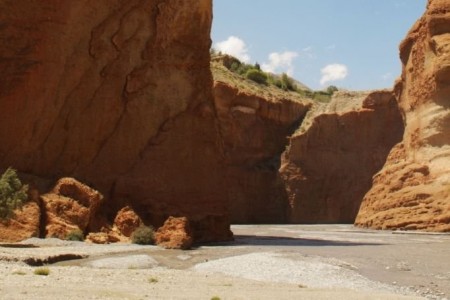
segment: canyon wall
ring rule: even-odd
[[[111,218],[121,208],[128,205],[134,208],[147,223],[159,226],[170,216],[186,216],[190,219],[196,241],[221,240],[230,239],[222,157],[212,92],[212,79],[209,67],[210,32],[212,17],[212,0],[117,0],[79,1],[47,0],[40,1],[4,0],[0,13],[0,70],[3,76],[0,85],[0,168],[11,166],[25,173],[55,180],[70,175],[100,191],[105,197],[105,203],[101,210]]]
[[[396,145],[389,155],[387,163],[374,179],[373,186],[364,199],[355,224],[359,226],[380,229],[414,229],[440,231],[450,231],[450,2],[445,0],[429,0],[426,13],[412,28],[400,46],[400,54],[403,67],[401,79],[396,83],[395,91],[406,125],[402,142]]]
[[[280,96],[273,98],[262,92],[254,93],[232,86],[231,81],[226,82],[216,81],[214,86],[215,102],[225,157],[226,171],[227,194],[230,205],[231,222],[236,223],[286,223],[287,197],[285,192],[284,185],[279,176],[278,169],[280,165],[281,156],[288,143],[288,138],[299,125],[312,105],[311,101],[307,100],[283,98],[283,94],[280,89]]]
[[[260,86],[220,70],[223,80],[211,78],[209,54],[212,0],[116,0],[80,1],[46,0],[39,1],[3,0],[0,16],[0,170],[12,166],[31,179],[33,199],[8,226],[0,224],[0,237],[10,236],[16,227],[24,233],[18,237],[56,235],[64,238],[67,229],[58,227],[60,216],[75,219],[70,211],[61,215],[60,210],[75,201],[83,223],[69,222],[66,227],[97,231],[105,219],[114,220],[117,212],[124,208],[133,212],[133,220],[160,227],[170,216],[187,217],[195,242],[231,239],[230,220],[235,223],[353,223],[357,214],[356,225],[379,229],[420,229],[450,231],[450,4],[443,0],[429,0],[426,14],[416,23],[400,46],[403,73],[393,90],[362,93],[338,92],[328,104],[314,103],[299,96]],[[100,192],[97,200],[86,205],[75,196],[55,191],[47,194],[58,178],[71,176]]]
[[[341,91],[334,95],[330,103],[317,106],[311,111],[299,130],[291,137],[289,146],[283,157],[280,172],[285,184],[288,197],[288,222],[293,223],[353,223],[364,195],[371,187],[372,176],[381,169],[391,148],[400,141],[403,131],[402,119],[392,92],[388,91],[380,91],[368,93],[358,93]]]

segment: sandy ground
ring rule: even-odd
[[[235,242],[204,246],[188,251],[166,250],[153,246],[121,245],[93,245],[84,243],[33,239],[20,244],[0,246],[0,299],[211,299],[216,296],[222,299],[418,299],[450,299],[450,235],[392,233],[355,229],[351,226],[337,225],[312,226],[286,225],[264,225],[260,226],[233,226]],[[49,276],[40,276],[33,273],[37,266],[29,266],[43,262],[53,262],[46,266],[50,271]],[[75,257],[82,259],[66,260]]]

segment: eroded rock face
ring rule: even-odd
[[[288,142],[288,137],[301,122],[311,106],[311,102],[306,100],[302,102],[285,99],[270,100],[261,95],[257,95],[234,88],[223,82],[215,82],[214,86],[215,102],[227,168],[227,194],[230,205],[231,220],[235,223],[281,223],[286,222],[286,195],[278,173],[281,155]]]
[[[8,220],[0,221],[0,242],[17,242],[28,238],[35,237],[39,237],[40,231],[40,219],[41,215],[40,208],[37,202],[32,201],[27,203],[20,209],[15,210],[14,216]]]
[[[192,231],[189,221],[186,217],[181,217],[177,218],[173,217],[169,217],[165,222],[163,226],[159,228],[155,234],[155,243],[158,245],[167,249],[183,249],[185,250],[191,248],[193,242],[193,238]]]
[[[406,125],[403,140],[390,152],[388,160],[382,171],[374,178],[373,187],[365,197],[355,225],[380,229],[415,229],[441,231],[450,231],[450,24],[450,2],[443,0],[429,0],[426,13],[412,28],[399,48],[403,67],[401,79],[397,82],[395,91]]]
[[[147,222],[159,227],[169,215],[189,216],[197,239],[205,241],[229,238],[230,234],[223,174],[221,170],[221,156],[211,88],[212,80],[209,65],[210,31],[212,16],[212,0],[100,0],[87,3],[80,1],[44,1],[7,0],[2,2],[0,36],[0,70],[2,74],[0,87],[0,167],[12,166],[24,172],[55,179],[65,176],[75,177],[107,195],[107,204],[104,208],[111,217],[121,208],[129,204],[139,210]]]
[[[373,175],[381,169],[389,152],[395,144],[399,142],[403,133],[403,125],[401,116],[393,93],[389,91],[380,91],[369,93],[355,93],[339,92],[328,105],[315,107],[296,134],[291,137],[290,145],[283,157],[280,173],[285,183],[289,200],[288,215],[289,222],[296,223],[353,223],[364,195],[370,189]]]

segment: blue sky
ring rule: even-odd
[[[222,51],[231,53],[250,63],[259,62],[267,71],[286,72],[313,89],[321,89],[331,84],[343,88],[357,90],[391,88],[395,79],[401,73],[401,65],[398,56],[398,45],[415,22],[425,12],[426,0],[214,0],[214,14],[212,34],[213,47]]]

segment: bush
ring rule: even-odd
[[[17,175],[16,169],[8,168],[0,178],[0,219],[8,219],[14,215],[14,210],[21,207],[28,199],[28,185],[23,185]]]
[[[66,240],[73,241],[84,241],[84,235],[83,231],[79,229],[77,229],[70,231],[66,236]]]
[[[159,281],[158,278],[154,277],[150,277],[148,281],[150,282],[148,283],[157,283]]]
[[[263,72],[259,70],[255,69],[251,69],[247,71],[245,75],[246,78],[251,80],[257,83],[267,85],[268,76]]]
[[[45,267],[40,267],[42,268],[38,268],[34,270],[34,274],[37,275],[39,275],[46,276],[50,274],[50,272],[49,268]]]
[[[332,96],[337,90],[338,92],[338,88],[335,86],[332,85],[328,87],[326,91],[327,91],[328,94]]]
[[[281,88],[286,91],[290,90],[291,91],[296,91],[296,88],[292,79],[285,73],[283,73],[281,77]]]
[[[235,73],[239,74],[240,75],[245,76],[246,73],[250,70],[254,69],[255,68],[251,65],[243,63],[241,63]]]
[[[241,64],[239,62],[235,61],[231,64],[231,65],[229,70],[235,73],[237,73],[239,69]]]
[[[132,243],[142,245],[149,245],[154,243],[154,231],[153,227],[149,226],[141,226],[138,228],[132,233],[131,238]]]

